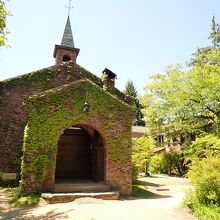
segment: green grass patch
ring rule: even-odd
[[[141,185],[133,185],[132,190],[132,196],[142,198],[149,197],[151,196],[151,192],[150,192],[145,189],[145,186]]]
[[[9,205],[10,204],[17,207],[28,206],[34,206],[38,204],[40,200],[40,196],[36,194],[34,194],[27,196],[22,196],[20,192],[20,188],[16,187],[17,188],[10,188],[9,191],[12,197],[13,198],[9,201]]]
[[[137,180],[137,181],[134,182],[132,188],[132,196],[139,198],[145,198],[154,197],[157,195],[147,190],[147,186],[145,182]]]

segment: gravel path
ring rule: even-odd
[[[66,219],[79,220],[196,220],[196,218],[190,214],[187,210],[179,208],[179,203],[183,198],[185,190],[190,187],[189,183],[187,179],[157,175],[158,176],[140,178],[140,181],[143,181],[148,191],[152,192],[152,197],[141,199],[132,198],[132,197],[116,201],[105,201],[100,199],[86,198],[77,199],[73,202],[62,204],[46,204],[42,202],[38,207],[32,208],[11,208],[6,204],[7,200],[7,195],[3,193],[0,196],[0,220],[12,219],[21,220],[19,219],[44,220]]]

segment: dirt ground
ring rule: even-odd
[[[78,199],[73,202],[61,204],[47,204],[43,201],[36,207],[14,208],[9,206],[7,202],[9,198],[7,193],[0,193],[0,219],[3,220],[10,219],[21,220],[50,220],[61,219],[84,220],[196,220],[196,218],[190,214],[188,210],[179,208],[179,204],[183,197],[186,189],[190,187],[188,180],[183,178],[171,177],[159,175],[156,175],[152,177],[144,177],[140,179],[146,187],[146,190],[151,191],[151,197],[140,199],[130,197],[116,201],[107,201],[99,199],[89,198],[84,198]]]

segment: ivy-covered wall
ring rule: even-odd
[[[29,96],[43,92],[49,89],[55,88],[74,81],[85,78],[89,79],[96,84],[102,88],[102,80],[98,77],[89,72],[71,61],[66,63],[65,63],[40,70],[3,81],[0,81],[0,147],[1,151],[0,164],[0,172],[13,172],[20,173],[20,165],[21,147],[23,143],[23,133],[25,126],[27,123],[27,116],[24,110],[23,103],[25,97]],[[119,90],[110,88],[112,94],[123,100],[125,98],[123,94]]]
[[[57,143],[64,130],[76,124],[88,125],[97,130],[101,135],[104,141],[105,149],[105,181],[115,188],[119,189],[122,193],[127,194],[131,192],[131,129],[134,113],[130,106],[121,101],[89,80],[79,80],[77,81],[45,92],[25,99],[25,109],[28,114],[28,124],[25,130],[23,149],[22,174],[21,188],[24,193],[47,191],[52,189],[55,181],[55,172],[57,148]],[[89,103],[89,111],[84,113],[83,108],[85,102]]]

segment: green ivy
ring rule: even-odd
[[[57,143],[64,130],[75,124],[87,124],[87,121],[95,117],[99,119],[100,126],[105,135],[103,135],[104,143],[105,141],[108,154],[112,160],[118,161],[123,163],[129,161],[131,153],[127,150],[131,144],[131,127],[134,114],[134,110],[129,106],[111,94],[89,80],[80,80],[63,86],[58,88],[49,90],[43,93],[25,99],[25,109],[28,114],[28,124],[25,129],[24,137],[22,165],[21,169],[22,176],[21,187],[24,189],[30,185],[30,181],[34,182],[35,188],[40,190],[45,179],[50,175],[55,164],[57,151]],[[115,125],[119,122],[123,123],[123,129],[120,134],[113,135],[105,134],[115,130]],[[86,100],[89,104],[89,112],[83,112],[83,106]]]
[[[66,83],[71,83],[69,82],[75,81],[74,76],[78,77],[79,79],[83,79],[85,78],[90,80],[100,87],[103,87],[103,82],[100,78],[78,65],[71,61],[65,63],[63,63],[57,66],[54,66],[46,68],[33,72],[25,74],[12,78],[5,80],[0,82],[0,86],[3,87],[7,87],[12,88],[17,87],[20,89],[25,89],[25,90],[29,89],[32,91],[36,90],[40,91],[44,91],[53,88],[53,80],[55,80],[58,78],[65,78]],[[107,88],[107,91],[115,95],[120,99],[123,101],[127,101],[125,95],[121,91],[114,87],[109,87],[111,88]],[[74,75],[73,73],[74,70]]]
[[[108,151],[112,158],[117,161],[125,162],[130,160],[131,156],[131,151],[128,150],[127,146],[129,146],[131,144],[129,140],[130,140],[129,136],[126,136],[123,138],[109,137],[106,142],[106,143],[108,147]],[[124,142],[129,141],[126,143]]]
[[[34,72],[26,74],[13,78],[6,80],[1,82],[1,84],[5,86],[12,87],[28,88],[39,87],[43,88],[48,85],[48,81],[49,81],[54,77],[53,72],[54,74],[54,70],[51,68],[47,68]]]

